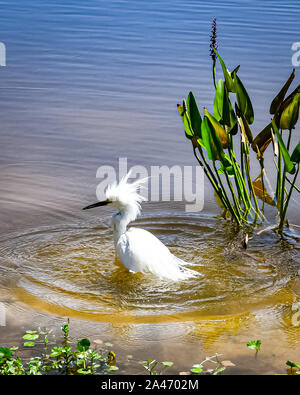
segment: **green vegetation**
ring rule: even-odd
[[[90,341],[84,338],[78,341],[76,347],[72,346],[69,337],[69,325],[65,323],[62,327],[63,340],[60,345],[50,340],[47,332],[27,330],[23,338],[24,342],[23,347],[28,348],[39,347],[40,352],[38,356],[31,357],[27,363],[17,355],[19,347],[0,347],[0,375],[32,375],[53,374],[80,375],[105,374],[112,370],[118,369],[115,365],[115,358],[110,357],[115,354],[110,350],[107,357],[103,357],[107,351],[103,350],[97,352],[90,347]]]
[[[17,347],[0,347],[0,375],[97,375],[112,374],[120,369],[116,364],[116,354],[106,348],[98,350],[92,349],[90,339],[84,338],[76,342],[70,340],[69,331],[69,324],[64,324],[61,328],[63,337],[60,345],[48,338],[50,332],[27,330],[23,337],[24,345],[23,353],[26,348],[32,349],[32,353],[36,355],[28,359],[20,357],[22,351]],[[224,360],[220,358],[222,354],[216,354],[206,357],[202,362],[193,364],[188,371],[176,372],[180,375],[219,375],[228,368],[233,368],[237,365],[229,360]],[[140,375],[146,372],[150,375],[162,375],[166,373],[169,368],[174,367],[174,362],[170,361],[166,361],[160,362],[154,359],[142,360],[135,360],[133,355],[127,355],[127,362],[131,367],[133,363],[144,368],[140,371]],[[296,375],[300,374],[300,364],[295,362],[287,361],[286,363],[288,375]],[[261,340],[252,340],[247,343],[247,348],[259,351],[261,346]],[[96,346],[102,344],[102,340],[94,340]],[[104,343],[104,347],[111,347],[112,343]]]
[[[251,223],[264,222],[264,203],[268,204],[277,208],[279,214],[278,229],[281,233],[284,228],[287,209],[293,191],[300,192],[299,188],[295,184],[299,172],[300,152],[300,142],[292,149],[291,144],[291,134],[298,120],[300,100],[300,84],[290,95],[286,96],[289,88],[295,76],[295,69],[291,74],[282,88],[270,105],[270,113],[273,117],[264,129],[254,138],[250,126],[254,121],[254,113],[252,103],[248,93],[238,73],[240,66],[235,67],[232,72],[228,71],[227,66],[217,50],[216,37],[217,26],[214,18],[211,39],[210,52],[213,62],[213,80],[215,91],[212,114],[206,107],[201,117],[196,100],[192,92],[188,94],[187,99],[176,106],[182,119],[186,136],[192,143],[194,155],[201,166],[214,191],[216,199],[223,209],[223,215],[226,219],[228,214],[239,226],[245,223]],[[264,162],[264,153],[271,142],[273,147],[274,167],[277,174],[275,193],[267,191],[265,179],[266,173]],[[250,155],[250,147],[255,152],[260,168],[260,173],[254,180],[251,175],[251,169],[254,157]],[[222,70],[223,78],[216,82],[216,70],[217,58]],[[286,188],[286,180],[290,185],[289,189]],[[261,208],[258,202],[258,198],[262,201]],[[294,176],[290,181],[290,175]],[[235,101],[233,106],[233,96]]]

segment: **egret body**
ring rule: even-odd
[[[106,200],[85,207],[84,210],[106,205],[108,204],[117,209],[117,213],[113,215],[112,219],[114,238],[115,251],[116,255],[124,266],[131,272],[151,273],[163,279],[168,279],[176,281],[194,277],[198,273],[185,267],[188,263],[173,255],[163,243],[151,233],[143,229],[137,228],[131,228],[127,229],[128,224],[136,219],[141,214],[141,202],[146,199],[141,195],[137,191],[143,181],[128,182],[129,173],[117,184],[116,182],[106,188]]]

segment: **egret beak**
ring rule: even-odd
[[[108,200],[103,201],[99,202],[98,202],[87,206],[82,209],[85,210],[97,207],[104,206],[112,202]]]

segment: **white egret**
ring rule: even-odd
[[[151,273],[163,279],[168,279],[176,281],[185,279],[196,276],[198,273],[185,267],[188,263],[174,256],[162,242],[152,234],[146,230],[134,227],[127,230],[127,225],[138,217],[141,211],[141,202],[146,199],[138,193],[138,189],[143,181],[138,180],[132,183],[128,182],[130,171],[119,183],[115,182],[107,187],[105,192],[106,200],[84,207],[83,210],[89,209],[110,204],[119,211],[113,215],[112,219],[116,257],[118,257],[123,265],[131,272],[135,273],[139,272],[146,273]]]

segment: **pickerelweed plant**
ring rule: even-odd
[[[252,103],[245,87],[238,75],[239,65],[232,72],[228,71],[225,63],[217,50],[216,33],[218,29],[214,18],[212,29],[210,49],[210,54],[213,61],[213,81],[215,92],[212,114],[206,107],[202,117],[193,93],[189,92],[187,99],[176,106],[182,119],[186,137],[192,142],[193,152],[213,188],[216,199],[223,209],[223,215],[226,219],[227,213],[239,225],[264,221],[264,203],[277,207],[278,213],[278,231],[283,231],[287,210],[293,189],[299,194],[300,190],[295,183],[299,172],[300,152],[300,141],[293,149],[290,145],[292,132],[298,120],[300,100],[300,85],[290,94],[286,96],[288,90],[295,77],[295,69],[291,74],[282,88],[270,105],[270,113],[272,118],[266,127],[254,138],[250,126],[254,121],[254,113]],[[275,169],[277,173],[276,190],[272,197],[266,188],[264,160],[264,153],[272,142]],[[260,167],[260,173],[255,180],[251,175],[251,167],[253,155],[250,155],[250,147],[255,153]],[[216,70],[217,58],[220,64],[223,74],[223,78],[216,82]],[[262,202],[259,206],[258,199]]]

